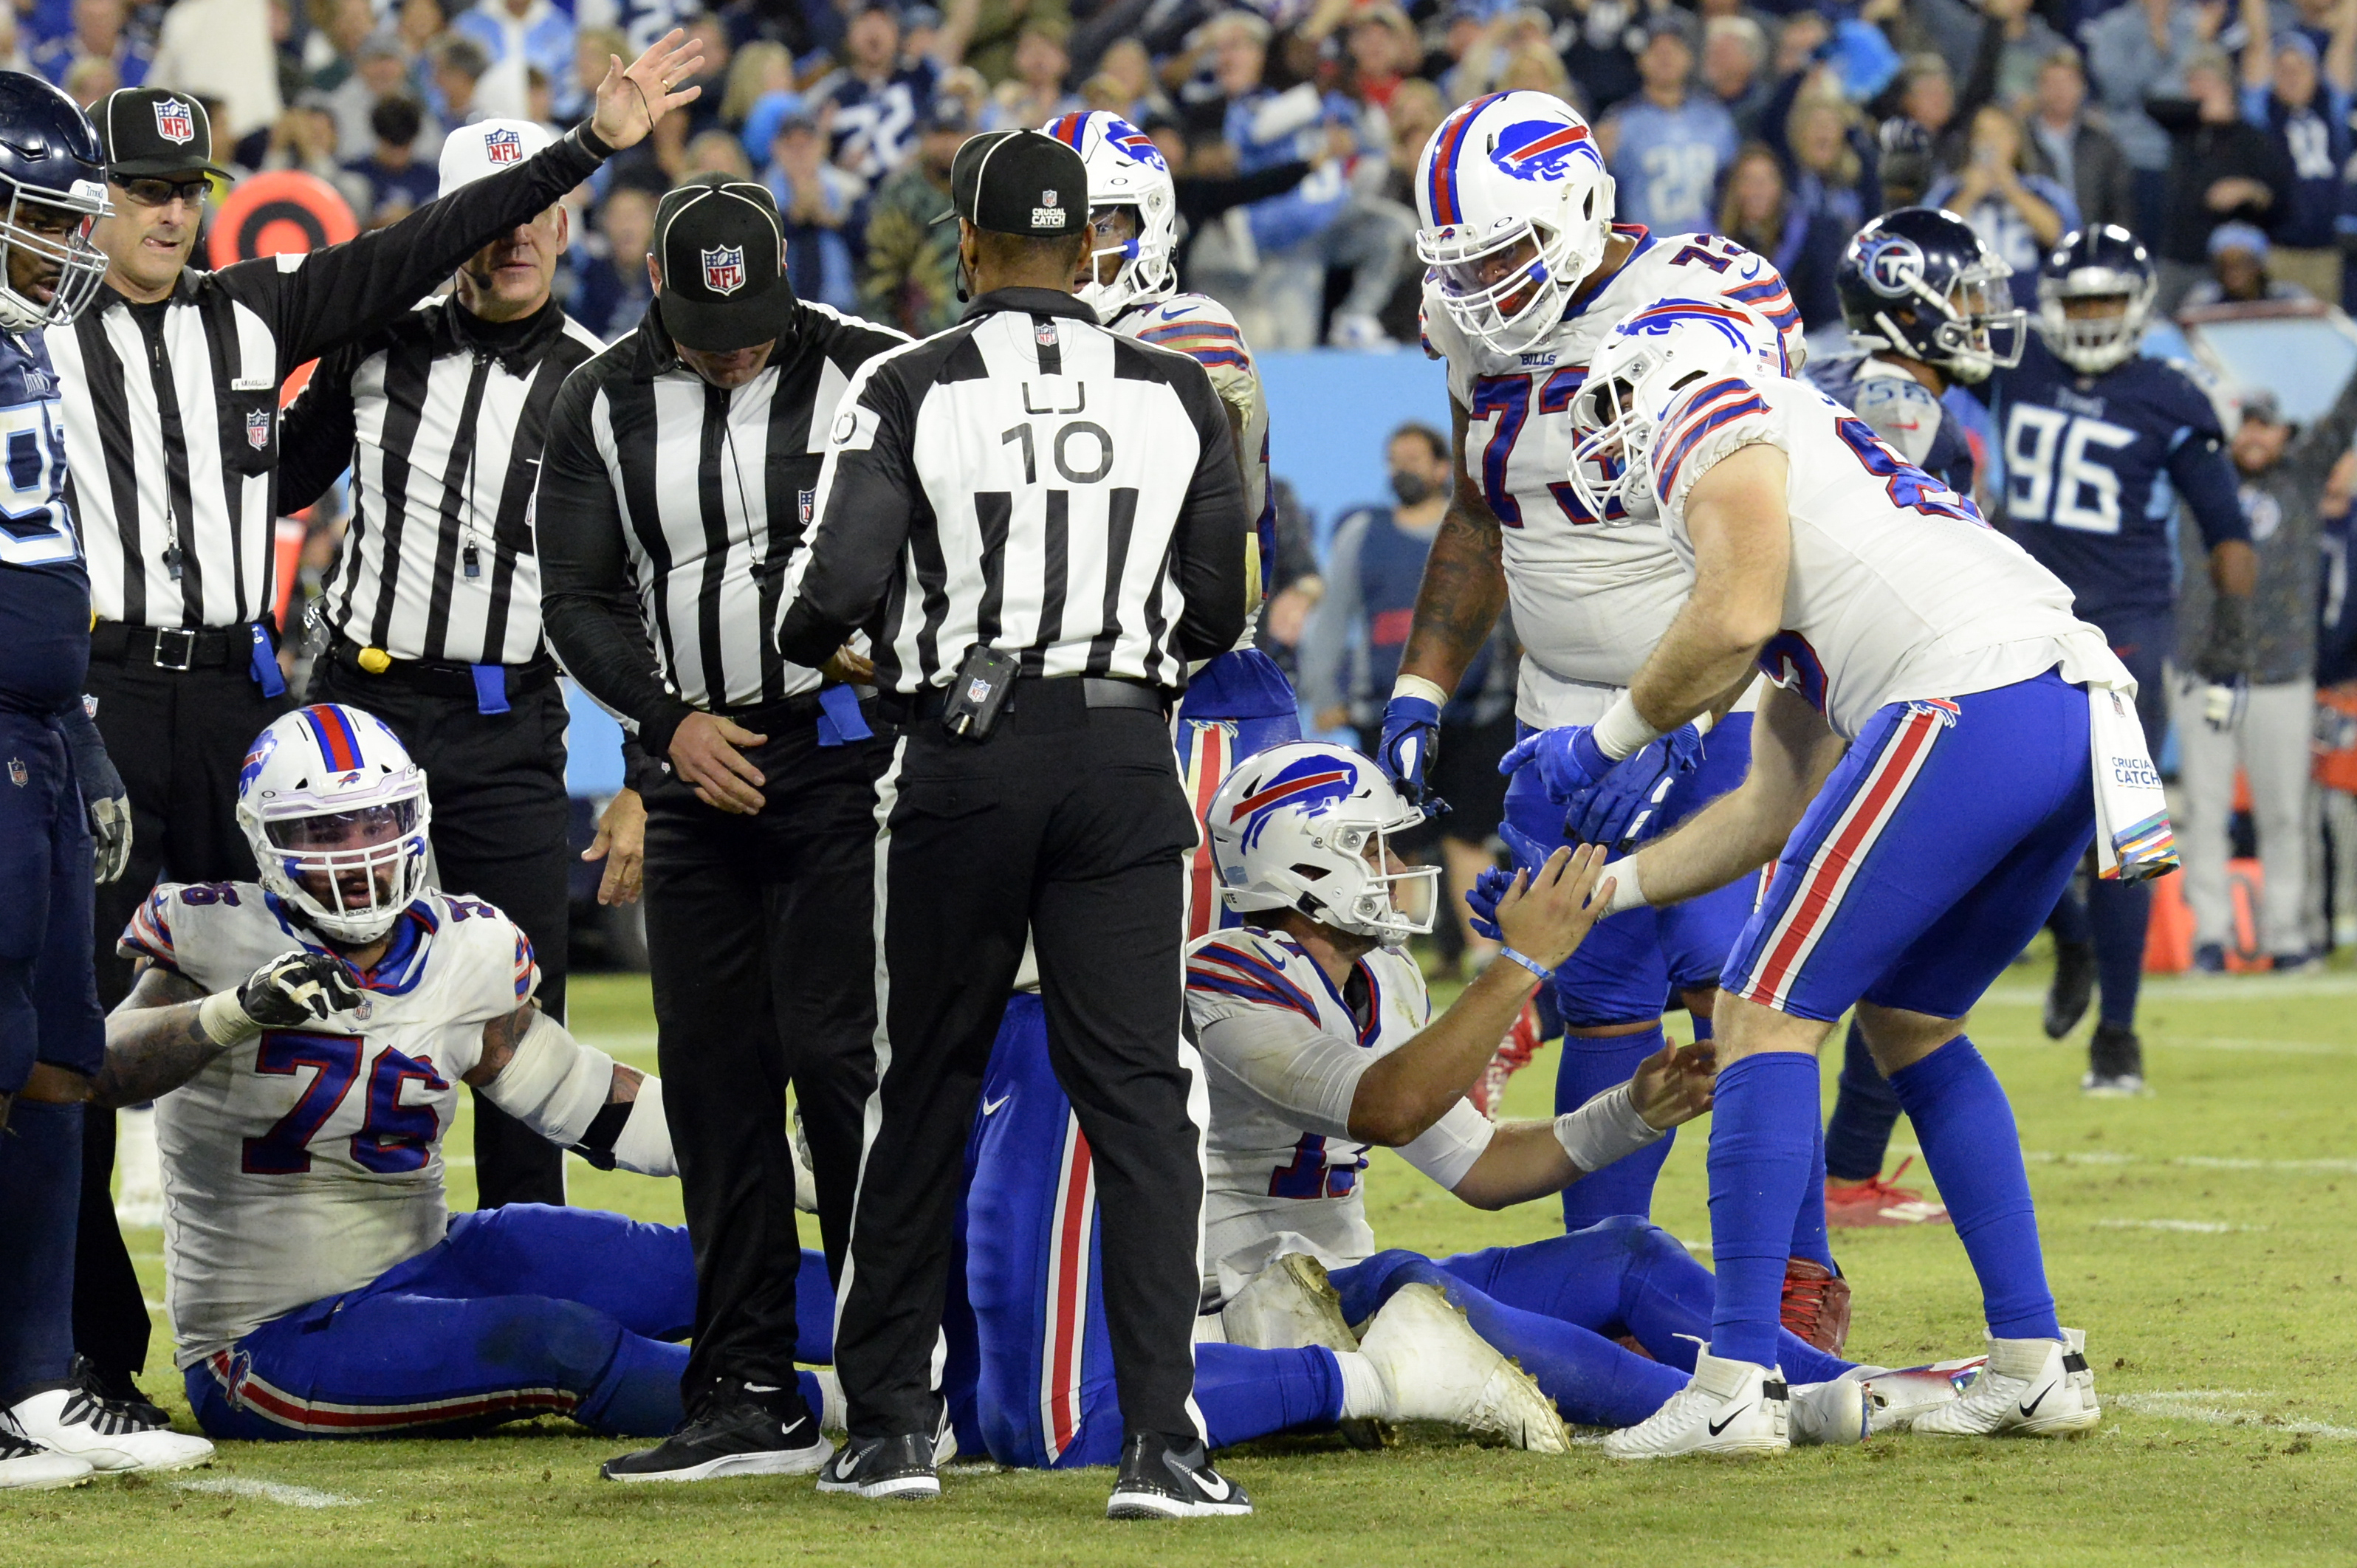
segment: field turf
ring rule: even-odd
[[[2064,1323],[2085,1328],[2105,1412],[2099,1433],[2070,1442],[1880,1438],[1859,1449],[1801,1451],[1778,1460],[1614,1464],[1590,1445],[1556,1458],[1489,1449],[1441,1431],[1415,1431],[1381,1455],[1312,1436],[1232,1450],[1222,1466],[1253,1493],[1257,1517],[1180,1525],[1114,1525],[1101,1518],[1110,1472],[1017,1473],[961,1464],[936,1505],[881,1505],[816,1497],[806,1478],[625,1488],[598,1481],[595,1465],[619,1446],[553,1421],[466,1442],[226,1445],[210,1470],[0,1499],[0,1559],[10,1564],[416,1564],[1061,1563],[1386,1563],[1812,1564],[1848,1563],[2166,1564],[2357,1563],[2357,974],[2156,982],[2143,1019],[2155,1095],[2126,1102],[2081,1097],[2082,1045],[2046,1043],[2036,1024],[2041,971],[2025,963],[2000,983],[1973,1031],[2014,1097]],[[1974,1350],[1981,1335],[1972,1279],[1951,1230],[1837,1232],[1837,1249],[1857,1292],[1850,1355],[1901,1365]],[[1492,1216],[1467,1208],[1389,1156],[1379,1156],[1368,1187],[1380,1238],[1438,1253],[1548,1235],[1548,1205]],[[576,1027],[650,1068],[653,1046],[642,978],[576,980]],[[1701,1125],[1684,1133],[1663,1174],[1655,1217],[1682,1239],[1707,1241]],[[575,1163],[574,1199],[676,1222],[675,1187]],[[1540,1113],[1551,1097],[1552,1053],[1513,1083],[1509,1112]],[[147,1385],[187,1419],[160,1313]],[[159,1233],[130,1237],[152,1296],[162,1296]],[[453,1168],[453,1208],[471,1202],[471,1170]]]

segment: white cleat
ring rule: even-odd
[[[1536,1453],[1567,1452],[1568,1437],[1559,1414],[1531,1376],[1480,1337],[1464,1315],[1433,1284],[1411,1283],[1396,1291],[1372,1320],[1359,1348],[1379,1374],[1390,1401],[1387,1419],[1437,1421],[1503,1437],[1511,1445]]]
[[[2064,1329],[2065,1340],[1990,1338],[1986,1368],[1957,1399],[1916,1414],[1907,1423],[1910,1432],[1949,1435],[2056,1435],[2092,1430],[2100,1423],[2100,1409],[2083,1352],[2084,1332]]]
[[[1283,1349],[1320,1347],[1338,1351],[1357,1351],[1361,1345],[1344,1319],[1339,1296],[1320,1262],[1306,1253],[1285,1253],[1261,1271],[1221,1310],[1222,1326],[1228,1343],[1256,1348]]]
[[[78,1387],[48,1390],[27,1398],[7,1412],[20,1433],[46,1448],[84,1460],[101,1473],[175,1471],[210,1464],[214,1455],[213,1444],[202,1437],[154,1427],[93,1398]]]
[[[20,1435],[5,1415],[0,1415],[0,1489],[40,1490],[77,1486],[85,1483],[96,1471],[87,1460],[50,1450]]]
[[[1695,1371],[1688,1384],[1642,1423],[1609,1434],[1604,1444],[1607,1455],[1621,1459],[1647,1459],[1698,1453],[1781,1453],[1790,1447],[1790,1393],[1776,1369],[1714,1357],[1706,1348],[1697,1353]]]
[[[1789,1386],[1788,1436],[1793,1446],[1854,1444],[1863,1442],[1869,1434],[1872,1402],[1867,1387],[1860,1381],[1843,1379],[1818,1383]]]
[[[1925,1366],[1895,1369],[1861,1366],[1844,1375],[1844,1380],[1859,1381],[1866,1389],[1871,1433],[1904,1430],[1915,1417],[1959,1400],[1986,1367],[1986,1356],[1943,1360]]]

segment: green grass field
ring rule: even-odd
[[[1617,1465],[1588,1446],[1562,1458],[1527,1455],[1421,1431],[1383,1455],[1353,1454],[1329,1437],[1289,1439],[1232,1451],[1222,1465],[1255,1498],[1253,1520],[1117,1526],[1101,1518],[1109,1472],[1048,1475],[957,1466],[938,1505],[881,1505],[816,1497],[806,1478],[626,1488],[599,1482],[594,1466],[619,1446],[552,1421],[468,1442],[225,1446],[210,1470],[0,1500],[0,1560],[11,1564],[436,1563],[444,1564],[1029,1563],[1530,1563],[1808,1564],[1844,1562],[2174,1564],[2357,1563],[2357,1138],[2349,1121],[2357,1069],[2357,972],[2301,978],[2158,982],[2148,990],[2144,1024],[2154,1096],[2091,1101],[2076,1091],[2083,1049],[2046,1043],[2036,1024],[2040,970],[2026,963],[1999,983],[1974,1033],[2014,1096],[2064,1322],[2085,1328],[2106,1417],[2098,1434],[2071,1442],[1878,1439],[1859,1449],[1800,1451],[1779,1460]],[[1975,1292],[1953,1233],[1942,1230],[1836,1234],[1857,1294],[1850,1355],[1900,1365],[1973,1350],[1980,1337]],[[1437,1253],[1546,1236],[1550,1207],[1490,1216],[1466,1208],[1383,1155],[1369,1183],[1382,1240]],[[653,1065],[643,980],[576,981],[575,1026],[633,1061]],[[1655,1217],[1683,1239],[1707,1240],[1701,1125],[1683,1135],[1663,1177]],[[675,1187],[575,1164],[574,1199],[676,1222]],[[1553,1055],[1514,1082],[1509,1111],[1538,1113],[1549,1100]],[[185,1414],[160,1316],[148,1386]],[[162,1296],[158,1233],[130,1238],[153,1296]],[[471,1202],[471,1171],[453,1170],[453,1208]]]

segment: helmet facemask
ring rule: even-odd
[[[1409,830],[1423,821],[1421,811],[1408,807],[1405,818],[1386,824],[1338,821],[1323,832],[1313,827],[1313,842],[1355,863],[1357,876],[1329,859],[1324,864],[1299,863],[1290,868],[1304,888],[1295,907],[1312,918],[1349,933],[1374,939],[1390,949],[1434,930],[1439,904],[1439,866],[1406,865],[1392,854],[1390,834]],[[1394,890],[1412,891],[1405,901]]]
[[[1476,236],[1461,226],[1417,232],[1417,253],[1439,282],[1444,306],[1460,330],[1496,353],[1518,353],[1532,348],[1560,321],[1571,292],[1603,258],[1600,243],[1593,254],[1581,254],[1573,232],[1536,217],[1523,217],[1495,226],[1487,235]]]
[[[1883,335],[1880,339],[1858,336],[1859,346],[1916,355],[1962,382],[1977,385],[1997,369],[2018,367],[2026,345],[2028,313],[2013,305],[2005,283],[2012,271],[2001,259],[1986,255],[1979,264],[1958,274],[1950,294],[1944,299],[1918,275],[1908,280],[1919,320],[1928,316],[1936,321],[1930,343],[1915,346],[1885,309],[1874,317]]]
[[[1170,253],[1169,235],[1151,223],[1141,203],[1123,199],[1097,204],[1092,207],[1092,247],[1082,263],[1077,296],[1097,312],[1100,320],[1110,322],[1133,302],[1161,298],[1176,291],[1177,281]],[[1105,242],[1117,231],[1123,237]]]
[[[2040,306],[2036,325],[2041,338],[2056,357],[2082,373],[2097,374],[2114,368],[2136,353],[2153,307],[2158,285],[2155,277],[2107,267],[2074,267],[2061,279],[2041,275],[2038,288]],[[2072,315],[2072,304],[2107,299],[2120,303],[2117,311]]]
[[[103,186],[96,181],[76,180],[70,191],[59,191],[17,183],[10,191],[0,221],[0,329],[23,332],[71,322],[91,304],[106,272],[107,259],[91,240],[95,220],[112,211]],[[39,274],[56,273],[40,280],[51,295],[46,302],[18,287],[17,268],[28,260]]]
[[[413,771],[410,788],[396,787],[379,800],[326,810],[300,793],[259,806],[240,805],[264,886],[300,911],[307,922],[324,934],[348,943],[377,941],[426,886],[429,815],[422,774]]]

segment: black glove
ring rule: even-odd
[[[238,991],[238,1005],[254,1024],[265,1028],[288,1028],[320,1021],[359,1006],[364,998],[343,961],[330,955],[306,950],[287,952],[260,966]]]
[[[2214,685],[2227,685],[2248,674],[2252,661],[2251,633],[2249,619],[2250,602],[2247,596],[2221,595],[2214,596],[2208,638],[2194,661],[2194,671],[2205,682]]]
[[[95,845],[95,883],[110,884],[123,875],[131,852],[133,832],[127,790],[106,749],[86,699],[76,698],[57,711],[57,725],[69,746]]]

